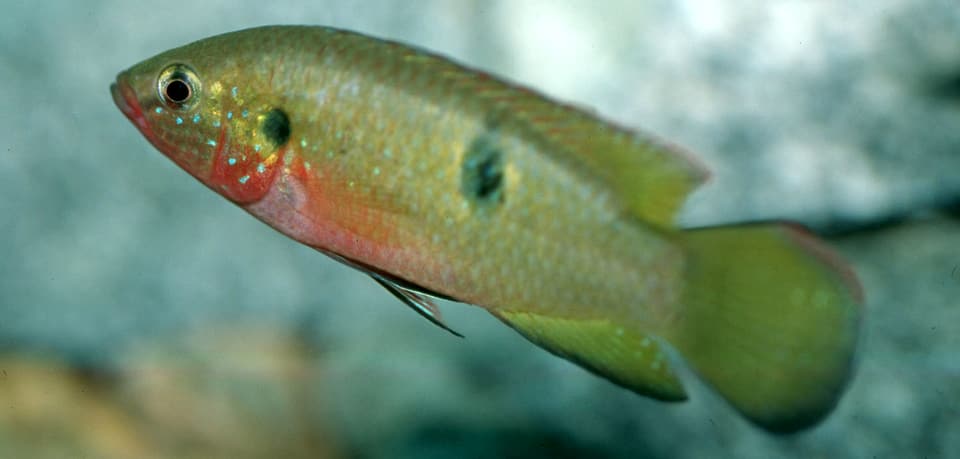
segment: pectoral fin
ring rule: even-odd
[[[454,335],[462,338],[463,335],[450,328],[444,321],[438,308],[431,298],[420,292],[402,286],[381,275],[374,273],[370,273],[371,277],[379,284],[401,301],[429,321]]]
[[[440,293],[431,291],[410,282],[357,261],[345,257],[333,252],[317,249],[337,261],[367,274],[399,300],[432,323],[456,336],[463,338],[463,335],[450,328],[444,321],[438,308],[433,301],[434,298],[455,301],[456,300]]]

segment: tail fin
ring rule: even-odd
[[[722,227],[687,231],[680,236],[688,253],[686,286],[678,319],[665,337],[677,348],[691,367],[737,409],[754,422],[770,430],[784,432],[794,431],[816,423],[834,407],[850,375],[860,318],[862,295],[856,278],[835,255],[799,227],[779,224]]]

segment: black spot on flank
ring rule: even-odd
[[[276,147],[280,147],[287,142],[290,136],[291,132],[290,120],[284,111],[278,108],[274,108],[267,113],[261,125],[261,131],[269,142]]]
[[[488,133],[479,136],[470,143],[464,155],[462,167],[462,192],[468,200],[481,204],[498,203],[504,201],[503,186],[503,153],[497,145],[494,136]]]

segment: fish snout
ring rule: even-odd
[[[121,73],[115,82],[110,85],[110,91],[115,104],[127,118],[137,126],[142,132],[147,128],[147,123],[139,102],[133,89],[126,80],[125,74]]]

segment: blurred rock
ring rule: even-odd
[[[117,394],[124,404],[137,414],[137,423],[161,449],[165,457],[228,458],[338,458],[338,441],[329,434],[324,410],[326,403],[319,396],[324,381],[311,349],[291,331],[272,328],[242,326],[196,333],[173,340],[155,343],[126,354]]]
[[[99,381],[92,379],[61,361],[5,355],[0,358],[0,457],[18,458],[57,459],[67,457],[91,457],[107,459],[120,459],[136,457],[149,458],[148,449],[143,437],[131,426],[132,416],[110,400],[111,396],[103,391]]]
[[[178,337],[174,342],[155,342],[123,353],[124,367],[121,373],[84,372],[66,362],[40,357],[0,357],[0,457],[50,458],[87,457],[102,459],[157,458],[339,458],[338,443],[325,427],[324,404],[318,396],[322,382],[310,352],[292,334],[261,328],[239,328]]]

